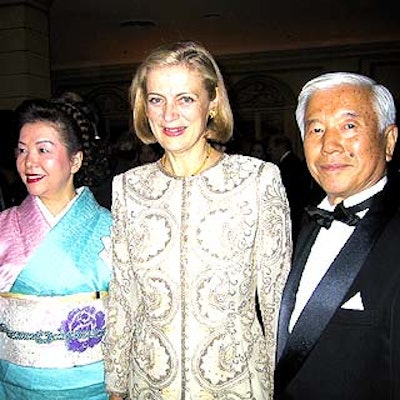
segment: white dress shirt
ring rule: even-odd
[[[355,227],[336,220],[334,220],[330,228],[321,228],[312,247],[304,269],[302,275],[296,296],[296,300],[294,309],[292,313],[289,325],[289,332],[292,332],[294,326],[315,289],[344,245],[354,231]],[[344,206],[349,207],[358,204],[374,195],[383,189],[387,181],[386,175],[371,187],[344,200]],[[318,207],[332,212],[335,206],[330,204],[327,198],[324,198]],[[363,211],[356,214],[361,218],[366,214],[367,210]]]

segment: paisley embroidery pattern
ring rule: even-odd
[[[184,398],[188,400],[272,400],[276,333],[280,298],[290,264],[291,248],[289,210],[277,167],[253,158],[236,155],[225,155],[216,165],[200,175],[183,179],[176,179],[163,173],[158,162],[134,169],[116,178],[113,189],[114,207],[113,247],[116,275],[111,284],[109,304],[109,326],[105,340],[105,358],[108,390],[128,394],[132,399],[153,400]],[[265,330],[264,337],[255,312],[255,295],[257,289]]]

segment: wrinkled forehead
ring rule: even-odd
[[[332,112],[340,112],[344,113],[351,112],[357,113],[362,112],[374,113],[376,112],[373,99],[373,94],[369,88],[346,84],[338,85],[328,88],[319,89],[310,95],[305,110],[307,115],[319,111]]]

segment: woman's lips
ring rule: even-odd
[[[174,128],[164,128],[164,133],[166,136],[175,137],[183,134],[185,130],[185,127],[178,127]]]
[[[26,179],[28,184],[35,183],[39,181],[44,178],[44,175],[26,175]]]

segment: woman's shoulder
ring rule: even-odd
[[[4,226],[5,221],[7,221],[14,217],[15,216],[18,209],[18,206],[13,206],[11,207],[6,209],[0,212],[0,226],[2,226],[2,231]]]
[[[220,193],[226,193],[234,191],[246,190],[247,194],[251,192],[250,188],[254,189],[260,185],[265,186],[270,184],[276,176],[276,166],[272,164],[256,158],[239,154],[224,154],[220,160],[215,166],[204,173],[205,183],[210,190]]]
[[[4,243],[7,241],[11,243],[20,233],[21,226],[32,226],[33,220],[35,218],[32,214],[32,208],[34,201],[33,196],[27,196],[20,205],[10,207],[0,212],[0,224],[1,228],[0,233],[0,243]]]
[[[16,218],[18,215],[22,218],[29,217],[29,216],[32,212],[32,208],[35,207],[35,197],[30,195],[29,195],[18,205],[16,205],[8,208],[0,212],[0,221],[5,221],[11,218]],[[1,222],[0,226],[2,226]]]
[[[226,168],[256,172],[272,173],[273,174],[279,173],[279,169],[276,165],[271,162],[265,161],[255,157],[246,155],[238,154],[224,154],[223,162]]]
[[[138,166],[137,166],[115,176],[114,176],[113,180],[116,181],[128,180],[133,178],[138,179],[145,179],[149,176],[147,175],[153,174],[160,171],[159,165],[159,161],[149,163]]]
[[[111,225],[111,218],[112,220],[111,212],[109,209],[101,205],[100,204],[95,197],[92,190],[85,186],[78,189],[79,196],[78,201],[79,201],[78,206],[83,213],[88,213],[96,217],[99,221],[103,221],[107,225]]]
[[[171,178],[163,172],[160,167],[160,161],[146,164],[134,168],[114,177],[113,184],[113,200],[119,196],[127,194],[134,197],[139,197],[143,199],[155,199],[161,197],[169,187],[171,182]]]

